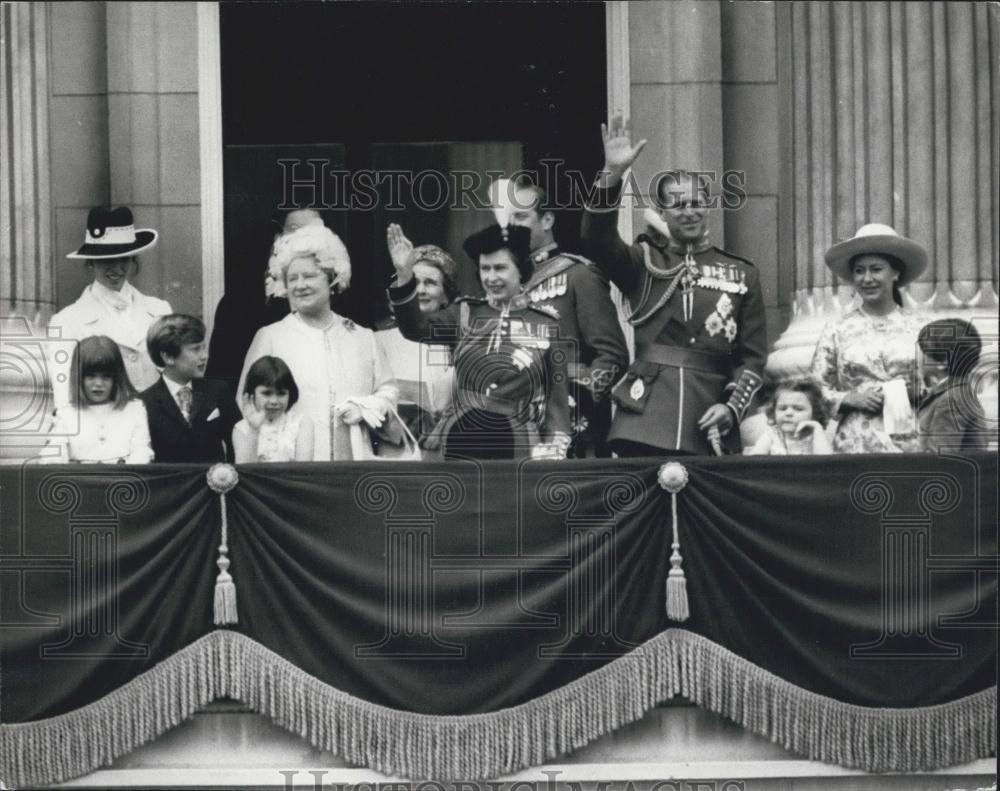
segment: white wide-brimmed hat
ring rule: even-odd
[[[126,207],[98,207],[90,210],[88,214],[85,242],[80,248],[66,257],[72,259],[109,259],[130,256],[154,246],[158,233],[151,229],[134,229],[132,210]]]
[[[904,270],[900,274],[898,285],[903,286],[915,280],[927,267],[928,257],[924,248],[912,240],[900,235],[890,226],[877,223],[870,223],[861,227],[851,239],[834,244],[825,254],[826,265],[843,281],[851,282],[850,263],[857,256],[865,254],[880,254],[893,256],[902,263]]]

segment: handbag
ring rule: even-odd
[[[349,426],[349,432],[351,445],[352,459],[356,461],[372,460],[385,461],[420,461],[422,457],[421,451],[414,436],[394,408],[390,407],[386,419],[394,418],[401,430],[402,443],[398,445],[386,442],[380,442],[377,453],[372,442],[371,430],[366,423],[362,422]]]

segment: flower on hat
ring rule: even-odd
[[[458,268],[453,258],[441,247],[431,244],[415,246],[412,255],[415,264],[423,263],[437,268],[442,273],[442,285],[449,303],[453,301],[459,294],[457,279],[458,273]]]

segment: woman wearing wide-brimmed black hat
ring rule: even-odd
[[[131,384],[139,392],[156,382],[159,374],[146,349],[146,332],[157,318],[173,312],[169,303],[161,299],[143,294],[128,282],[129,275],[137,268],[136,255],[155,246],[158,232],[151,229],[135,229],[131,210],[126,207],[99,207],[89,210],[84,244],[66,258],[83,261],[94,279],[76,301],[53,316],[49,328],[59,328],[63,340],[77,340],[96,335],[109,336],[119,346]],[[68,392],[60,376],[52,376],[57,407],[68,401]]]

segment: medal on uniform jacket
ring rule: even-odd
[[[553,277],[548,279],[532,292],[532,299],[535,301],[545,301],[560,296],[565,295],[567,291],[567,277],[563,274],[558,274]]]
[[[632,385],[629,392],[631,398],[636,401],[641,400],[645,392],[645,386],[643,381],[641,378],[637,378]]]
[[[714,311],[706,317],[705,326],[706,330],[710,336],[714,336],[722,332],[730,344],[735,340],[738,331],[738,327],[733,316],[733,303],[728,294],[723,293],[718,300]]]
[[[701,265],[701,276],[698,281],[699,287],[737,294],[744,294],[748,291],[745,281],[745,274],[732,267],[721,264]]]

